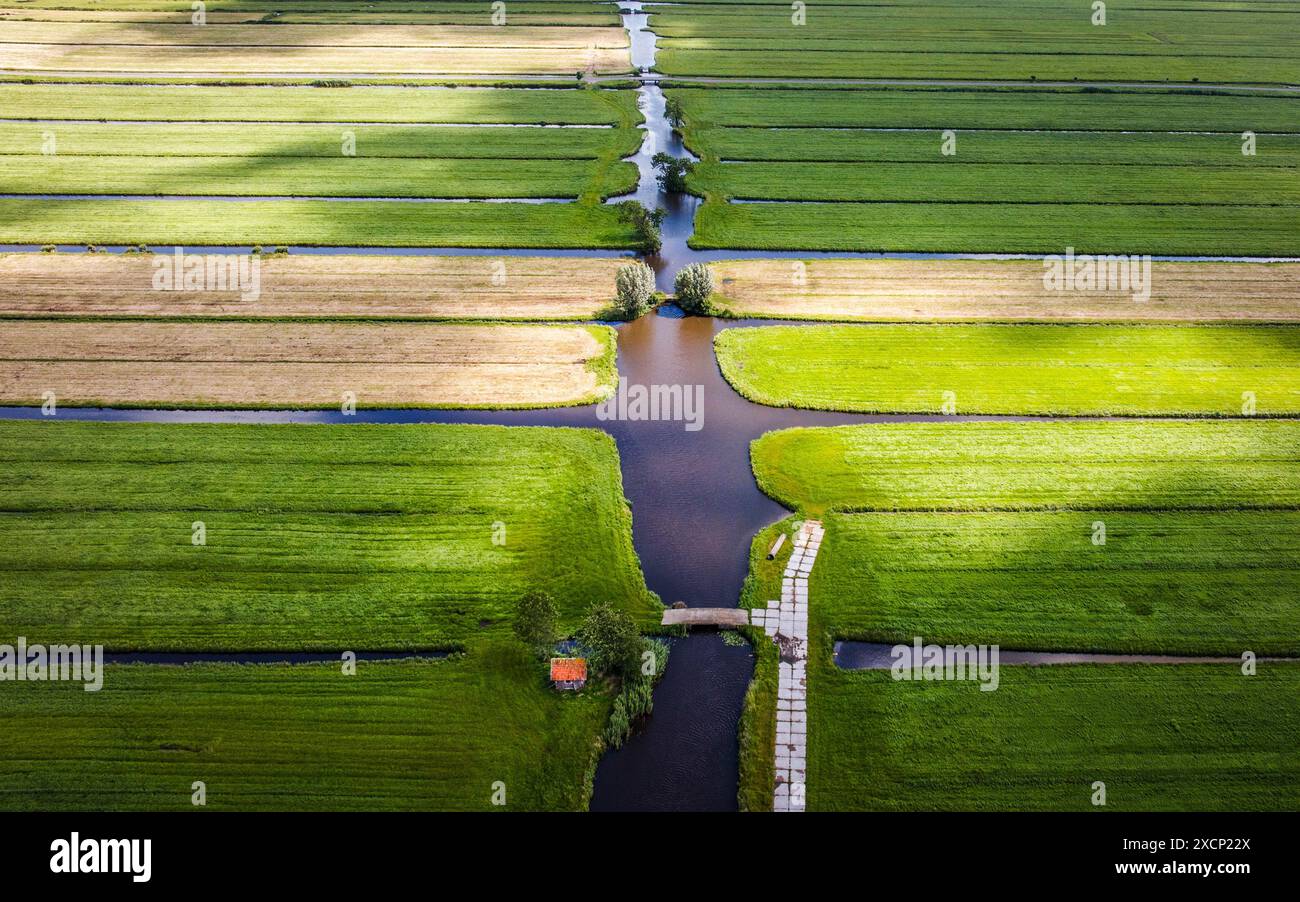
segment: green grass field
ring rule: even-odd
[[[872,252],[991,252],[1060,253],[1066,245],[1092,252],[1247,256],[1296,254],[1300,219],[1296,181],[1297,100],[1285,97],[1143,91],[847,89],[715,89],[671,89],[685,110],[684,140],[703,160],[688,181],[693,192],[705,197],[690,244],[699,249],[785,249]],[[1254,132],[1254,155],[1243,154],[1243,133]],[[733,199],[767,201],[761,204],[728,204]]]
[[[402,125],[353,125],[195,122],[139,123],[65,122],[9,122],[0,132],[0,154],[26,155],[39,154],[48,132],[52,131],[59,156],[212,157],[271,157],[340,159],[346,135],[354,137],[356,158],[547,160],[590,160],[631,155],[640,145],[643,133],[631,127],[557,127],[536,126],[520,128],[410,124]],[[142,169],[157,164],[142,160]],[[99,166],[99,161],[84,161],[86,165]]]
[[[1300,421],[1113,421],[894,423],[844,427],[790,429],[765,434],[751,445],[752,468],[763,491],[789,508],[816,515],[830,510],[1074,510],[1300,509]]]
[[[1300,772],[1288,752],[1300,731],[1294,700],[1300,665],[1263,662],[1257,675],[1245,677],[1236,665],[1002,667],[997,692],[980,692],[976,682],[894,682],[887,671],[839,671],[831,657],[832,639],[999,644],[1006,648],[1217,654],[1296,654],[1297,511],[1296,423],[1272,422],[1108,422],[887,424],[771,432],[754,443],[754,467],[761,487],[790,507],[824,516],[827,532],[810,583],[808,808],[814,810],[1092,810],[1093,781],[1106,782],[1108,808],[1117,810],[1290,809],[1300,793]],[[776,596],[785,554],[767,562],[762,553],[793,517],[756,536],[744,603]],[[762,751],[746,749],[752,766],[742,770],[742,798],[763,795]],[[939,513],[822,513],[827,508],[945,508]],[[745,722],[765,723],[758,697],[746,709]],[[1106,545],[1091,542],[1099,518],[1106,525]],[[1010,508],[1021,512],[958,513],[982,508]],[[1022,512],[1066,507],[1089,511]]]
[[[603,198],[635,190],[638,172],[632,163],[565,160],[428,159],[316,158],[199,156],[195,157],[114,156],[110,157],[45,156],[39,155],[5,157],[10,167],[0,177],[0,193],[16,194],[275,195],[303,197],[518,198],[576,197],[587,194]]]
[[[455,205],[365,202],[330,204],[310,200],[230,202],[0,199],[0,241],[19,243],[168,244],[304,244],[308,245],[619,248],[633,246],[636,237],[599,200],[634,188],[636,167],[619,160],[639,144],[633,91],[493,88],[104,87],[67,84],[0,84],[0,109],[11,121],[0,146],[9,155],[0,194],[146,194],[321,197],[479,198],[582,198],[582,205]],[[501,123],[611,125],[599,129],[473,128]]]
[[[751,400],[769,405],[868,412],[1077,415],[1242,415],[1247,392],[1253,392],[1259,415],[1289,415],[1300,412],[1300,330],[1288,326],[982,325],[881,325],[787,326],[725,330],[714,339],[721,372],[738,392]]]
[[[732,48],[682,48],[678,42],[669,42],[658,52],[656,68],[670,75],[686,77],[761,77],[774,78],[968,80],[1135,82],[1156,81],[1251,85],[1258,84],[1291,84],[1300,79],[1300,63],[1293,58],[1245,58],[1229,55],[1204,55],[1175,52],[1165,56],[1143,55],[1044,54],[982,51],[931,53],[918,47],[910,52],[872,52],[859,49],[793,48],[739,50]]]
[[[809,586],[821,622],[835,638],[909,643],[915,635],[940,644],[990,643],[1013,649],[1237,655],[1248,649],[1259,655],[1300,655],[1300,511],[1135,512],[1095,511],[1089,512],[907,513],[831,514],[826,520],[826,538]],[[1104,524],[1104,545],[1093,544],[1098,522]]]
[[[312,88],[299,87],[131,86],[105,87],[77,84],[0,84],[0,109],[3,119],[76,120],[372,123],[406,123],[633,124],[639,120],[633,91],[560,89],[534,90],[511,88],[425,88],[404,90],[380,87]]]
[[[466,656],[431,662],[359,662],[354,676],[343,676],[339,665],[272,665],[108,666],[101,692],[88,693],[74,683],[22,683],[0,692],[0,751],[8,765],[0,770],[0,810],[190,810],[193,781],[207,784],[207,809],[222,810],[584,810],[610,702],[609,692],[593,683],[584,692],[561,695],[544,687],[545,668],[512,643],[485,643]],[[505,783],[505,808],[492,805],[494,783]]]
[[[963,129],[1065,129],[1110,132],[1133,130],[1219,132],[1236,136],[1238,153],[1241,132],[1295,133],[1300,119],[1300,99],[1291,96],[1251,95],[1200,91],[1192,92],[1044,89],[993,90],[970,88],[755,89],[712,86],[705,88],[670,88],[666,94],[682,102],[688,130],[711,127],[817,127]]]
[[[1288,256],[1300,254],[1300,206],[1260,207],[1210,205],[1035,204],[981,203],[781,203],[735,205],[707,202],[699,210],[690,246],[701,249],[780,249],[873,252],[1063,253],[1068,245],[1083,253],[1118,253],[1205,256]]]
[[[1257,134],[1255,156],[1244,155],[1239,134],[1183,134],[1160,132],[1045,131],[1035,132],[965,129],[957,132],[953,155],[943,156],[943,130],[933,128],[904,131],[807,128],[768,128],[755,126],[703,128],[691,131],[691,147],[698,155],[724,161],[776,161],[976,164],[1013,163],[1049,168],[1070,166],[1201,167],[1271,168],[1300,166],[1300,135]],[[1122,181],[1127,169],[1113,174]],[[1031,177],[1033,170],[1019,169]]]
[[[698,192],[717,197],[801,201],[919,202],[1039,204],[1057,203],[1120,204],[1294,205],[1300,202],[1300,173],[1293,167],[1207,167],[1202,165],[1164,166],[1128,165],[1121,169],[1111,164],[1040,165],[855,162],[747,162],[726,164],[704,164],[696,168],[689,183]],[[1252,211],[1259,219],[1267,219],[1269,211]]]
[[[531,589],[554,595],[567,631],[594,600],[610,600],[649,626],[660,608],[644,585],[635,553],[614,443],[606,434],[584,430],[466,426],[280,426],[0,422],[6,479],[0,491],[0,633],[40,641],[94,641],[112,650],[377,650],[448,648],[507,634],[516,599]],[[193,545],[193,523],[204,523],[206,545]]]
[[[1300,15],[1291,7],[1194,8],[1165,6],[1128,9],[1113,4],[1104,24],[1094,22],[1090,8],[1023,2],[981,6],[950,2],[872,6],[845,5],[808,9],[802,20],[787,7],[776,5],[739,9],[733,6],[691,4],[652,8],[651,25],[660,36],[657,68],[669,74],[792,77],[980,79],[1055,79],[1296,83],[1299,58],[1285,35],[1300,25]]]
[[[808,809],[812,810],[1092,810],[1093,781],[1106,783],[1106,810],[1293,810],[1300,801],[1300,760],[1292,753],[1300,739],[1300,715],[1294,703],[1300,688],[1300,665],[1262,665],[1257,676],[1243,676],[1236,665],[1002,667],[998,691],[981,693],[976,682],[894,682],[888,672],[842,672],[827,663],[809,669]]]
[[[238,201],[209,200],[11,199],[0,199],[0,242],[183,245],[250,245],[528,247],[630,248],[638,242],[632,229],[620,221],[612,206],[595,203],[533,204],[399,201],[256,200]]]

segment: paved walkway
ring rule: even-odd
[[[767,602],[767,608],[751,610],[751,624],[763,627],[768,636],[772,636],[780,649],[778,692],[774,811],[803,811],[805,807],[805,787],[807,736],[806,669],[808,631],[808,580],[824,534],[820,521],[806,520],[798,531],[782,580],[781,600]]]

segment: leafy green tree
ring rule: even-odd
[[[674,157],[666,153],[658,152],[652,158],[652,164],[657,172],[657,180],[662,190],[668,193],[682,193],[687,192],[686,177],[694,168],[694,163],[688,159]]]
[[[517,607],[513,625],[514,632],[517,638],[526,645],[541,659],[549,656],[556,642],[556,619],[557,615],[555,603],[549,595],[539,592],[529,592],[520,599]]]
[[[685,120],[684,110],[680,100],[671,97],[666,100],[665,107],[665,118],[674,129],[679,129]]]
[[[636,624],[628,613],[613,606],[607,602],[598,602],[589,609],[577,632],[577,640],[587,650],[590,666],[600,673],[637,674],[644,645]]]
[[[679,271],[675,279],[675,293],[676,303],[686,312],[698,314],[707,314],[710,309],[709,301],[714,289],[712,274],[705,264],[695,263],[687,266]]]

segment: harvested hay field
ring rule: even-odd
[[[595,318],[605,313],[615,295],[614,274],[627,261],[615,258],[569,258],[462,256],[266,255],[260,267],[260,293],[256,299],[242,300],[240,290],[158,291],[153,282],[162,265],[175,259],[173,253],[135,255],[72,254],[0,254],[0,316],[33,317],[208,317],[242,319],[443,319],[572,320]]]
[[[307,47],[294,49],[290,58],[282,47],[217,46],[184,47],[161,45],[134,46],[102,45],[14,44],[6,52],[3,70],[30,73],[84,72],[107,73],[155,73],[245,75],[273,73],[277,75],[570,75],[583,69],[600,73],[623,73],[631,67],[626,49],[598,48],[440,47],[424,48],[396,47]]]
[[[40,404],[52,397],[61,405],[232,408],[335,408],[354,397],[357,407],[428,407],[473,408],[556,406],[589,402],[609,393],[614,379],[614,335],[609,327],[518,325],[475,326],[430,324],[86,322],[24,320],[7,323],[0,345],[0,402],[25,405]]]
[[[10,21],[5,24],[5,40],[10,43],[113,46],[144,45],[163,47],[272,47],[294,49],[306,47],[429,48],[433,47],[534,49],[551,48],[626,48],[629,44],[625,30],[616,27],[602,28],[557,26],[504,28],[490,25],[276,24],[273,28],[259,25],[210,23],[198,29],[189,23],[102,22],[56,23],[32,21]]]
[[[176,25],[188,25],[192,23],[193,12],[189,10],[178,11],[157,10],[151,11],[26,8],[0,10],[0,21],[15,22],[102,22],[125,23],[166,23]],[[211,24],[253,24],[264,18],[268,12],[250,10],[243,12],[206,12],[206,21]]]
[[[1140,302],[1131,291],[1053,291],[1044,287],[1044,264],[1037,260],[755,260],[711,263],[717,289],[713,301],[725,316],[887,322],[928,321],[1082,322],[1097,321],[1172,322],[1248,322],[1279,323],[1300,321],[1300,263],[1151,262],[1150,298]]]
[[[68,23],[10,21],[6,23],[4,70],[209,73],[342,74],[568,74],[584,70],[603,73],[628,71],[630,64],[626,34],[618,28],[407,25],[276,25],[212,24],[199,28],[184,24],[112,22]]]

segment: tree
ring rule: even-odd
[[[529,592],[520,599],[517,607],[513,625],[514,632],[517,638],[531,649],[541,659],[549,656],[556,642],[556,608],[553,600],[549,595],[539,592]]]
[[[625,675],[637,674],[643,643],[638,628],[630,615],[606,602],[598,602],[591,607],[577,631],[577,640],[587,651],[590,665],[598,672],[614,672]]]
[[[684,111],[680,100],[673,98],[667,98],[665,105],[665,118],[670,125],[676,130],[684,123],[685,119]]]
[[[657,254],[662,249],[661,225],[666,212],[662,209],[647,210],[639,201],[621,201],[615,205],[620,221],[629,223],[636,229],[642,252],[649,255]]]
[[[619,268],[616,274],[617,301],[619,309],[629,320],[637,318],[649,309],[655,289],[655,276],[653,270],[647,265],[641,262],[636,262]]]
[[[711,272],[705,264],[695,263],[687,266],[678,272],[675,281],[676,303],[686,312],[698,314],[706,314],[710,311],[709,299],[714,289],[713,281]]]
[[[658,152],[652,158],[652,164],[657,172],[657,180],[662,190],[669,193],[683,193],[687,191],[686,176],[694,169],[694,163],[688,159],[675,157],[663,152]]]

